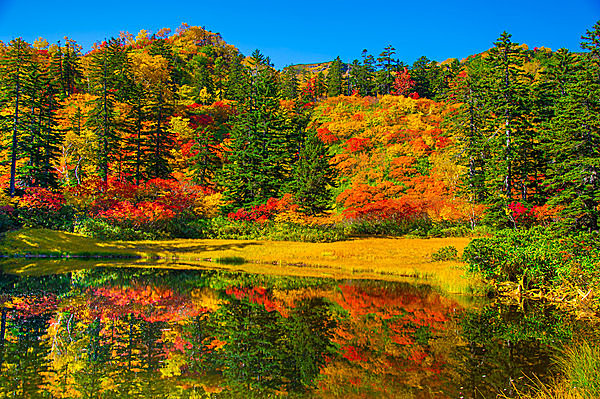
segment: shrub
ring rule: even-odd
[[[282,241],[325,242],[337,241],[347,239],[347,236],[342,229],[331,226],[311,226],[285,222],[278,223],[271,221],[261,222],[263,223],[243,220],[234,220],[223,217],[217,217],[210,220],[207,230],[207,237],[222,239],[262,239]]]
[[[18,206],[15,213],[17,221],[25,227],[44,228],[72,231],[75,218],[75,210],[70,206],[66,205],[64,196],[62,194],[53,192],[47,189],[38,187],[30,187],[25,190],[25,194],[19,199]]]
[[[432,254],[432,261],[447,261],[454,260],[458,259],[458,250],[453,246],[446,246],[439,249],[439,250]]]
[[[564,237],[558,236],[555,231],[549,228],[537,226],[528,230],[502,230],[492,237],[481,238],[473,240],[464,251],[464,259],[468,262],[470,271],[481,273],[485,278],[506,281],[528,280],[530,284],[539,285],[554,283],[559,283],[576,275],[584,275],[595,279],[594,272],[600,260],[600,240],[596,234],[581,234]]]
[[[86,236],[102,240],[151,240],[168,237],[157,232],[153,233],[136,230],[129,228],[123,228],[117,225],[113,225],[104,220],[100,219],[86,218],[75,226],[75,232],[82,234]]]

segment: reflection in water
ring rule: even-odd
[[[576,327],[565,317],[544,307],[514,308],[491,303],[482,307],[466,309],[427,286],[373,281],[342,281],[308,278],[275,277],[207,271],[124,268],[93,268],[61,274],[33,277],[0,274],[0,397],[61,398],[131,398],[270,397],[284,394],[291,397],[405,397],[428,398],[492,397],[501,391],[510,396],[513,383],[522,388],[533,373],[543,379],[547,372],[551,346],[568,340]]]

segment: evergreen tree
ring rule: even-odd
[[[60,90],[57,81],[50,76],[48,64],[44,65],[42,60],[37,59],[32,62],[27,78],[28,83],[25,87],[24,94],[28,99],[29,107],[28,112],[24,114],[27,127],[24,132],[22,139],[21,156],[26,160],[22,165],[20,172],[23,182],[28,186],[51,187],[57,187],[56,176],[54,172],[54,162],[58,157],[59,149],[62,139],[61,132],[57,130],[56,112],[59,107],[58,94]]]
[[[393,55],[395,55],[395,49],[392,45],[387,45],[377,59],[377,65],[379,69],[377,76],[377,92],[380,94],[389,94],[392,90],[395,77],[394,72],[398,72],[398,68],[394,65],[398,63],[393,59]]]
[[[450,100],[459,107],[446,121],[448,130],[458,138],[461,156],[466,166],[466,174],[463,179],[464,185],[463,190],[472,202],[479,203],[485,201],[489,194],[486,186],[487,164],[489,156],[489,145],[485,134],[486,122],[488,111],[485,101],[485,87],[482,82],[487,71],[480,58],[470,62],[456,77],[452,83],[450,91]]]
[[[66,41],[64,49],[61,45],[60,40],[57,44],[52,55],[51,64],[52,73],[56,78],[61,89],[60,94],[60,98],[66,98],[73,94],[82,76],[80,63],[81,47],[73,40],[65,38]]]
[[[21,143],[20,139],[26,130],[26,122],[23,116],[28,105],[28,100],[25,92],[27,89],[27,74],[31,67],[32,59],[32,47],[20,38],[10,41],[5,57],[0,62],[0,108],[6,108],[10,110],[10,114],[1,116],[4,120],[1,126],[6,133],[10,135],[10,183],[9,190],[11,196],[14,196],[16,187],[17,163],[19,156]]]
[[[248,70],[242,65],[243,56],[239,55],[234,57],[231,63],[227,80],[225,87],[225,98],[237,101],[245,101],[250,94],[250,88],[249,84],[250,80],[248,74]]]
[[[343,65],[339,55],[330,65],[326,80],[327,88],[328,88],[327,93],[328,96],[333,97],[339,96],[343,91]]]
[[[105,182],[109,174],[109,164],[114,155],[112,151],[117,146],[118,132],[121,128],[115,118],[115,109],[117,100],[125,99],[126,92],[123,88],[127,75],[124,70],[127,64],[127,57],[125,48],[121,44],[119,40],[112,38],[108,43],[104,44],[94,51],[92,56],[89,77],[92,93],[97,97],[93,102],[93,108],[86,122],[98,138],[97,162],[99,174]]]
[[[300,152],[300,156],[298,161],[294,167],[293,177],[288,187],[288,191],[291,192],[296,200],[300,205],[300,210],[306,214],[315,215],[328,210],[331,204],[331,189],[334,185],[334,171],[330,164],[331,158],[325,145],[317,136],[316,131],[310,130],[307,134]]]
[[[532,159],[531,136],[532,132],[525,117],[529,113],[528,91],[523,74],[522,68],[524,57],[521,47],[511,41],[511,35],[504,32],[489,52],[489,56],[485,59],[489,73],[487,77],[487,104],[493,111],[493,117],[488,120],[488,132],[491,142],[496,147],[492,149],[494,158],[490,164],[490,182],[505,199],[496,205],[504,207],[518,195],[524,201],[528,201],[530,184],[529,176],[534,175],[533,167],[535,163]]]
[[[171,172],[169,161],[172,157],[171,152],[174,142],[173,137],[168,128],[168,120],[173,111],[172,106],[176,90],[176,86],[174,80],[176,75],[172,60],[174,59],[171,47],[164,38],[153,42],[149,52],[150,55],[163,57],[167,62],[167,74],[153,82],[149,89],[147,110],[152,132],[149,138],[149,148],[145,160],[146,168],[146,172],[149,178],[166,178],[170,176]]]
[[[350,71],[350,76],[352,91],[357,91],[358,94],[362,96],[372,95],[375,93],[374,70],[374,60],[372,56],[368,54],[366,49],[362,52],[363,61],[361,65],[358,60],[355,60],[352,65]]]
[[[410,71],[411,78],[414,80],[415,84],[414,90],[423,98],[433,98],[433,86],[436,73],[435,68],[435,63],[424,56],[423,56],[414,62]]]
[[[292,67],[285,67],[279,76],[279,93],[282,98],[287,99],[294,99],[298,97],[298,91],[299,81],[295,71]]]
[[[545,148],[551,156],[548,173],[553,195],[549,203],[564,207],[563,214],[564,222],[572,228],[593,231],[598,231],[598,207],[600,203],[600,183],[598,175],[600,171],[600,70],[598,63],[600,50],[600,25],[596,24],[593,31],[589,31],[583,38],[582,48],[590,51],[585,55],[570,54],[567,50],[560,50],[555,57],[553,73],[559,94],[554,106],[554,116],[545,131],[546,144]]]
[[[250,60],[251,67],[247,74],[249,80],[248,85],[252,94],[238,104],[237,114],[232,123],[231,138],[227,160],[219,179],[221,184],[225,189],[224,198],[230,202],[229,209],[263,203],[271,197],[277,197],[291,170],[292,156],[287,150],[290,128],[289,123],[278,103],[276,74],[265,57],[257,49]]]

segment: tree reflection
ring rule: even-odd
[[[466,309],[427,286],[369,281],[343,281],[262,276],[214,271],[91,268],[70,273],[45,276],[0,275],[0,397],[88,398],[197,397],[271,397],[285,394],[290,397],[486,397],[501,392],[507,393],[512,381],[524,374],[543,377],[549,365],[549,344],[568,340],[577,331],[568,318],[545,307],[508,307],[495,304]]]

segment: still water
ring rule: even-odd
[[[513,396],[515,387],[524,390],[534,376],[543,381],[551,370],[551,358],[554,351],[585,331],[586,326],[573,322],[569,317],[537,304],[510,306],[447,296],[428,285],[377,281],[279,277],[209,270],[189,270],[122,267],[90,267],[75,271],[43,275],[0,273],[0,398],[262,398],[284,396],[295,398],[495,398],[498,393]]]

